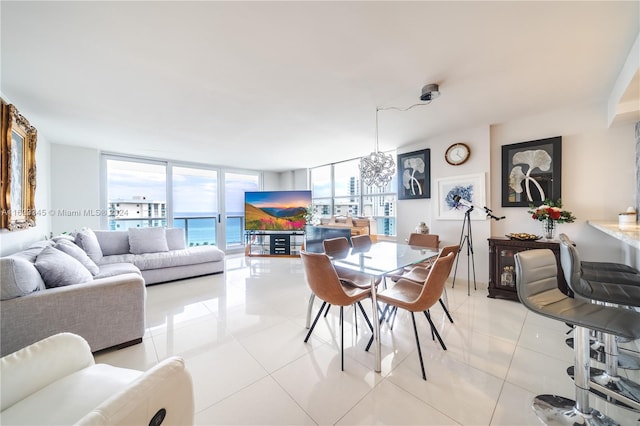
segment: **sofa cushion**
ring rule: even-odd
[[[50,239],[55,243],[57,243],[61,241],[66,241],[75,242],[75,236],[74,236],[70,234],[60,234]]]
[[[66,240],[61,240],[53,247],[69,255],[80,262],[94,277],[99,272],[99,268],[84,251],[73,242]]]
[[[182,250],[186,248],[186,244],[185,240],[184,229],[180,228],[166,228],[166,236],[168,248],[170,250]]]
[[[26,295],[40,289],[44,289],[44,283],[38,271],[32,262],[21,256],[9,256],[0,258],[0,300],[6,300]]]
[[[169,251],[167,243],[165,228],[159,227],[151,227],[149,228],[132,228],[128,229],[129,237],[130,252],[134,254],[165,252]]]
[[[95,234],[92,229],[84,229],[76,234],[75,243],[86,252],[89,257],[98,265],[103,256],[102,250]]]
[[[83,266],[80,262],[67,254],[53,247],[46,247],[36,258],[35,266],[40,274],[47,288],[57,287],[88,282],[92,281],[93,277],[87,268]]]
[[[130,252],[129,239],[129,233],[126,231],[106,231],[96,230],[94,232],[100,245],[104,257],[105,256],[112,255],[127,254]]]
[[[137,255],[129,253],[128,254],[112,255],[104,256],[98,266],[101,267],[104,265],[116,263],[133,263],[134,259]]]
[[[99,273],[93,279],[105,278],[113,276],[116,276],[128,273],[135,273],[141,275],[140,270],[132,263],[110,263],[106,264],[102,264],[99,269]]]
[[[142,271],[147,270],[174,267],[204,263],[222,261],[224,260],[224,252],[214,246],[200,246],[182,250],[174,250],[167,252],[149,253],[138,255],[134,257],[134,264]]]

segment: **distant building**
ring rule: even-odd
[[[145,196],[135,196],[131,199],[127,200],[115,200],[109,201],[109,227],[113,230],[124,230],[131,228],[166,226],[166,201],[157,201],[147,200]]]

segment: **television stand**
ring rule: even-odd
[[[246,231],[245,236],[245,256],[269,256],[292,257],[298,257],[302,249],[304,249],[304,231]]]

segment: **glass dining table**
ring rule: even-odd
[[[382,241],[371,245],[366,251],[353,249],[344,257],[331,259],[335,265],[370,276],[372,285],[371,290],[375,362],[374,371],[381,372],[381,351],[380,326],[378,314],[376,293],[377,289],[375,283],[377,279],[403,268],[431,259],[437,258],[440,250],[387,241]],[[307,319],[307,328],[309,325],[310,314],[314,297],[310,297]]]

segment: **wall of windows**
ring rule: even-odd
[[[125,230],[132,227],[151,227],[160,226],[184,228],[188,246],[216,245],[225,249],[241,249],[244,243],[242,236],[244,225],[244,191],[254,191],[260,188],[260,172],[248,172],[226,171],[218,168],[164,161],[160,161],[104,154],[102,162],[104,181],[103,199],[108,213],[103,219],[102,228],[114,230]]]
[[[376,218],[379,235],[396,236],[396,216],[397,182],[395,177],[383,188],[365,186],[360,179],[359,164],[359,159],[345,161],[322,166],[310,169],[310,181],[316,218],[329,218],[333,215],[344,215]]]

